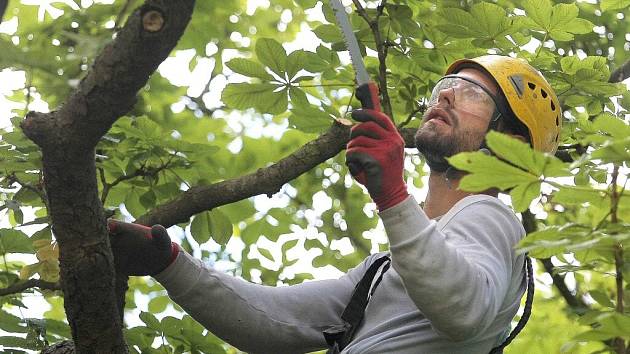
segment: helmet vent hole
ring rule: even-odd
[[[559,126],[560,125],[559,120],[559,116],[560,115],[556,116],[556,126]]]
[[[533,90],[537,87],[536,86],[534,83],[528,82],[528,87],[532,90]]]
[[[555,105],[553,101],[550,101],[551,105],[551,110],[553,111],[557,110],[556,109]]]
[[[547,96],[547,94],[545,90],[541,89],[540,91],[542,95],[543,98],[546,98]]]
[[[555,142],[557,143],[559,138],[559,134],[556,134],[555,138]]]

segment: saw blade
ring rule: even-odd
[[[369,82],[370,78],[363,61],[357,40],[352,29],[349,19],[344,7],[339,0],[330,0],[330,4],[335,14],[338,24],[341,28],[345,44],[349,52],[351,61],[354,68],[357,82],[357,85],[360,86]]]

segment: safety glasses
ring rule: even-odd
[[[480,117],[484,117],[495,112],[498,105],[496,97],[490,91],[474,80],[469,78],[456,75],[447,75],[439,80],[433,90],[427,106],[432,107],[437,105],[444,95],[443,90],[452,90],[450,106],[455,109],[469,113]],[[494,122],[500,115],[496,114],[491,118]]]

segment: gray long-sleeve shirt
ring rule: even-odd
[[[465,197],[437,222],[429,220],[412,197],[380,214],[389,239],[392,267],[387,271],[367,307],[363,323],[343,353],[349,354],[380,353],[468,353],[486,353],[503,339],[511,320],[517,311],[525,288],[523,256],[515,256],[513,248],[525,233],[514,212],[496,198],[483,195]],[[272,287],[253,284],[214,270],[182,251],[169,267],[155,277],[167,290],[170,297],[210,331],[241,350],[257,353],[302,353],[326,348],[322,330],[342,323],[340,317],[356,285],[367,269],[381,254],[372,255],[339,279],[308,282],[296,286]]]

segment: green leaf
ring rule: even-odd
[[[286,70],[287,62],[287,54],[281,43],[273,39],[267,38],[261,38],[256,43],[255,53],[260,61],[271,69],[275,73],[282,77]]]
[[[605,191],[587,187],[574,187],[565,185],[552,195],[552,199],[554,203],[558,203],[566,205],[580,205],[584,203],[600,204],[601,202],[609,199]]]
[[[538,177],[499,160],[496,157],[487,155],[482,152],[469,152],[458,154],[452,157],[448,158],[449,163],[460,170],[471,172],[471,173],[463,177],[460,183],[460,189],[474,192],[483,191],[495,187],[503,190],[514,187],[520,184],[528,184],[538,181]]]
[[[548,33],[552,39],[560,41],[568,41],[573,39],[575,34],[582,34],[592,32],[594,24],[585,19],[578,18],[579,10],[575,4],[558,4],[552,7],[552,2],[548,0],[527,0],[523,2],[523,6],[527,14],[526,18],[522,20],[525,25],[533,29]]]
[[[614,304],[610,299],[609,295],[604,292],[605,291],[599,290],[591,290],[588,292],[591,297],[601,305],[607,307],[611,308],[615,308]]]
[[[318,38],[319,37],[323,42],[329,43],[333,43],[343,41],[344,39],[340,29],[337,25],[327,24],[323,24],[312,30]]]
[[[218,244],[223,245],[227,244],[233,232],[233,225],[228,216],[219,209],[215,208],[209,212],[210,216],[210,232],[213,238]]]
[[[259,247],[257,248],[261,255],[269,260],[274,261],[274,258],[270,251],[264,248]]]
[[[508,135],[494,131],[490,131],[486,137],[488,145],[495,154],[505,160],[533,174],[540,176],[543,172],[546,162],[544,154],[540,152],[533,150],[528,144],[521,141]]]
[[[291,109],[292,114],[289,118],[289,125],[294,128],[309,133],[319,133],[330,127],[332,123],[332,119],[329,114],[314,107],[314,106],[309,105],[307,106],[297,106]]]
[[[166,310],[167,306],[169,303],[169,297],[167,296],[156,296],[149,301],[148,306],[148,311],[153,314],[158,313],[160,313]]]
[[[294,107],[306,107],[310,105],[310,104],[304,91],[297,87],[293,87],[293,86],[289,88],[289,95],[291,103]]]
[[[191,224],[190,231],[193,237],[200,245],[206,242],[210,239],[211,234],[210,229],[210,216],[208,211],[197,214]]]
[[[600,5],[602,12],[608,11],[611,10],[624,9],[630,7],[630,0],[602,0],[600,4]]]
[[[534,199],[540,195],[540,190],[541,184],[540,180],[532,183],[526,184],[521,184],[513,188],[510,192],[511,197],[513,206],[516,212],[521,212],[526,210],[529,206],[533,199]]]
[[[215,208],[215,209],[201,213],[196,215],[192,222],[190,231],[196,241],[200,244],[207,242],[211,236],[218,244],[225,245],[232,235],[233,226],[229,218],[220,210]]]
[[[18,337],[4,336],[0,336],[0,346],[9,347],[13,347],[29,349],[41,349],[32,341],[25,338]]]
[[[304,59],[303,66],[304,64],[304,69],[310,72],[315,73],[322,72],[331,67],[331,63],[322,58],[321,56],[316,53],[308,52],[304,52]]]
[[[630,136],[630,126],[624,120],[617,117],[609,112],[605,112],[597,116],[593,123],[592,127],[597,130],[604,132],[615,138],[625,138]]]
[[[306,51],[302,50],[296,50],[289,54],[287,60],[287,69],[286,69],[289,80],[293,80],[295,76],[300,70],[304,69],[305,62],[308,55]]]
[[[243,58],[235,58],[226,63],[226,64],[231,70],[237,73],[250,77],[254,77],[259,78],[263,80],[270,81],[274,80],[274,77],[264,70],[266,69],[260,64],[251,60]]]
[[[299,239],[294,239],[296,240],[291,240],[284,243],[281,248],[283,253],[287,253],[285,252],[291,249],[297,245],[299,241]]]
[[[141,312],[139,316],[142,321],[150,328],[158,330],[160,330],[160,323],[157,319],[152,313],[146,312]]]
[[[27,253],[31,254],[35,252],[32,246],[32,243],[28,236],[23,232],[18,230],[12,229],[0,229],[0,254],[13,253]]]
[[[284,86],[282,86],[266,83],[236,83],[227,85],[222,94],[222,100],[231,108],[244,110],[245,109],[253,108],[262,113],[280,114],[286,111],[288,103],[287,95],[284,89],[278,92],[273,92]]]
[[[146,209],[145,208],[140,201],[140,194],[136,188],[132,188],[128,193],[125,199],[125,208],[134,216],[138,216],[143,214]]]
[[[575,18],[571,20],[570,20],[568,24],[566,25],[568,29],[570,29],[569,33],[570,32],[574,34],[584,34],[592,32],[595,25],[591,22],[585,19],[579,18]]]
[[[294,0],[296,4],[300,7],[304,9],[308,9],[314,7],[318,2],[318,0]]]
[[[527,19],[531,21],[530,26],[532,26],[532,29],[544,31],[548,31],[551,27],[552,5],[551,1],[547,0],[526,0],[522,2],[522,5],[527,14]]]
[[[24,333],[28,332],[28,328],[24,325],[21,319],[7,312],[0,310],[0,329],[7,332]]]

